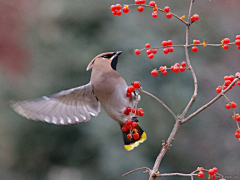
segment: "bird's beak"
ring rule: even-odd
[[[123,52],[121,51],[117,51],[117,53],[116,51],[112,57],[111,57],[110,61],[112,62],[112,60],[113,60],[117,57]]]

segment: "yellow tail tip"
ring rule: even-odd
[[[128,151],[132,150],[140,144],[138,143],[143,143],[147,138],[147,136],[145,132],[144,131],[140,139],[137,141],[133,143],[128,145],[124,145],[125,149]]]

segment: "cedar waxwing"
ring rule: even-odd
[[[62,91],[58,93],[48,96],[44,96],[40,98],[27,101],[12,102],[11,107],[19,114],[29,119],[45,121],[49,123],[65,125],[77,123],[90,120],[90,115],[95,116],[96,117],[100,111],[100,104],[109,116],[113,119],[118,122],[121,128],[123,127],[128,119],[132,118],[132,121],[138,122],[137,121],[136,117],[132,117],[123,113],[126,108],[129,107],[134,108],[135,104],[141,98],[132,91],[132,97],[126,97],[126,94],[128,87],[125,81],[116,70],[118,60],[118,56],[123,52],[119,51],[117,52],[109,52],[103,53],[97,56],[91,61],[87,67],[87,71],[92,68],[91,78],[89,83],[83,86]],[[126,131],[122,131],[126,150],[130,151],[148,138],[137,122],[137,125],[134,130],[138,132],[139,136],[138,138],[130,138],[126,136],[130,133],[133,135],[133,129],[129,129]]]

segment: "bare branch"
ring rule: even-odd
[[[184,177],[189,176],[196,176],[199,174],[191,174],[177,173],[166,173],[162,174],[156,174],[157,177],[161,177],[174,176],[186,176]]]
[[[155,96],[150,93],[146,91],[141,89],[142,90],[138,90],[143,93],[144,93],[158,101],[163,107],[165,107],[174,118],[175,120],[176,118],[176,116],[174,112],[163,102]]]
[[[196,98],[198,89],[198,87],[196,75],[192,67],[190,62],[188,49],[189,33],[189,26],[187,26],[186,29],[186,41],[185,50],[186,60],[192,75],[194,82],[194,92],[188,104],[182,113],[183,118],[184,117],[190,108]],[[192,5],[194,1],[195,0],[191,0],[190,6],[189,9],[188,19],[188,23],[190,23],[190,19],[192,7]]]
[[[235,78],[234,82],[233,80],[232,82],[228,87],[214,98],[209,102],[201,107],[193,113],[183,120],[182,119],[182,124],[185,123],[191,119],[202,111],[204,110],[211,105],[216,101],[228,91],[233,85],[235,83],[240,79],[240,77],[236,78]]]

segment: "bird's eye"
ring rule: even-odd
[[[108,56],[106,55],[104,55],[103,58],[108,58]]]
[[[104,58],[110,59],[114,54],[110,54],[102,56]]]

